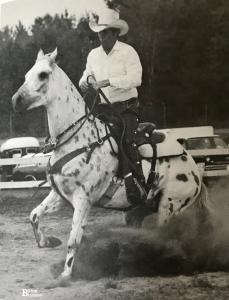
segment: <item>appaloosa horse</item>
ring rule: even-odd
[[[67,278],[71,275],[76,251],[80,243],[91,206],[99,200],[107,189],[117,171],[118,165],[117,157],[113,155],[110,144],[118,152],[118,148],[113,138],[108,141],[108,134],[104,124],[98,119],[85,114],[85,102],[66,74],[59,68],[55,62],[57,50],[45,55],[41,49],[34,65],[25,76],[25,81],[12,98],[13,106],[16,111],[28,110],[42,105],[46,108],[50,135],[54,146],[54,150],[49,163],[48,179],[52,187],[50,194],[31,213],[30,218],[37,243],[39,247],[55,247],[61,242],[53,237],[46,237],[40,227],[39,222],[42,216],[61,207],[62,202],[69,201],[73,207],[74,211],[66,258],[62,278]],[[189,154],[182,149],[180,155],[168,157],[163,155],[156,163],[156,169],[157,175],[149,193],[155,195],[160,195],[158,214],[158,225],[160,226],[195,202],[201,190],[201,181],[198,168]],[[144,171],[147,178],[147,166]]]

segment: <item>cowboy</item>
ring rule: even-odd
[[[140,183],[144,184],[144,178],[141,167],[137,147],[134,139],[138,125],[138,116],[139,107],[137,87],[141,85],[142,77],[142,66],[138,55],[134,48],[125,43],[118,41],[118,37],[126,34],[129,29],[127,22],[123,20],[119,19],[119,13],[114,10],[108,9],[99,17],[97,22],[94,20],[89,23],[91,30],[97,33],[101,45],[90,52],[87,58],[86,68],[79,82],[79,86],[84,93],[89,89],[88,77],[93,77],[94,79],[91,83],[95,91],[100,89],[109,100],[114,109],[118,110],[124,121],[126,129],[125,134],[125,149],[132,164],[132,168],[125,158],[122,168],[123,175],[125,182],[127,197],[128,201],[135,204],[140,201],[139,191],[135,183],[134,176]],[[106,103],[104,97],[100,96],[101,103]]]

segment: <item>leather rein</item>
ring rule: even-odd
[[[43,153],[48,153],[46,152],[54,151],[62,146],[72,139],[72,137],[76,135],[81,129],[85,123],[89,118],[92,114],[92,112],[96,103],[96,100],[99,93],[99,91],[98,90],[94,99],[92,107],[88,113],[87,112],[81,117],[62,132],[54,139],[50,138],[48,138],[48,143],[45,144],[43,151]],[[98,138],[98,140],[88,145],[75,150],[67,154],[58,160],[52,165],[51,165],[49,160],[48,167],[48,174],[54,174],[61,173],[62,167],[68,162],[77,156],[85,152],[89,153],[88,154],[86,161],[87,164],[90,160],[91,156],[96,147],[100,147],[105,141],[110,139],[111,135],[108,131],[105,137],[100,138],[98,130],[96,124],[95,125],[96,129]],[[68,132],[76,126],[78,125],[79,123],[80,125],[77,129],[77,130],[72,133],[67,139],[60,143],[60,138],[62,137]],[[85,105],[85,112],[86,110],[86,103]],[[82,121],[81,125],[80,123]]]

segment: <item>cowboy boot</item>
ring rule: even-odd
[[[145,182],[145,181],[142,170],[140,164],[136,164],[136,160],[133,160],[134,155],[129,155],[129,158],[131,158],[131,163],[134,165],[133,168],[135,172],[133,173],[130,166],[128,159],[124,159],[123,162],[123,168],[124,180],[126,189],[127,201],[134,205],[141,204],[142,202],[141,192],[140,188],[144,188]],[[135,180],[134,179],[135,177],[138,181],[139,185],[137,185]],[[137,175],[135,174],[138,173]]]

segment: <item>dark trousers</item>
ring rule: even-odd
[[[98,97],[96,102],[96,95],[94,90],[90,90],[85,98],[85,101],[90,110],[93,106],[93,115],[99,118],[106,123],[118,123],[122,132],[124,129],[124,136],[120,135],[123,139],[120,144],[120,145],[124,147],[124,151],[123,151],[126,155],[121,156],[122,171],[121,172],[123,177],[129,173],[133,172],[136,177],[142,176],[141,166],[140,168],[138,153],[135,139],[136,131],[138,127],[139,123],[138,117],[139,111],[139,103],[137,98],[132,98],[125,101],[108,104],[100,102]]]
[[[139,161],[138,154],[135,137],[136,137],[136,131],[138,127],[139,123],[138,117],[139,107],[138,99],[134,98],[129,100],[128,100],[121,103],[115,103],[111,105],[116,109],[118,108],[119,112],[120,112],[123,119],[123,123],[125,127],[125,132],[123,142],[123,146],[124,146],[127,157],[123,157],[122,163],[123,171],[123,176],[127,175],[130,172],[134,171],[134,173],[139,173],[137,162]]]

